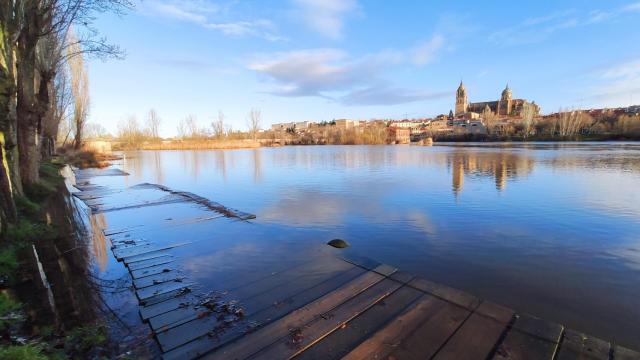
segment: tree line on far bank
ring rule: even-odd
[[[81,147],[89,106],[88,77],[84,61],[85,57],[119,57],[123,55],[118,47],[110,44],[98,34],[93,25],[96,15],[106,12],[121,14],[133,5],[130,0],[1,0],[0,5],[0,146],[2,169],[0,173],[0,232],[4,233],[8,225],[17,222],[16,201],[38,186],[40,163],[52,155],[60,129],[73,128],[73,137],[71,131],[66,132],[66,142]]]
[[[197,119],[195,115],[189,114],[178,122],[173,140],[190,142],[216,140],[221,141],[250,140],[257,141],[262,123],[262,111],[253,107],[248,113],[246,119],[247,130],[243,131],[234,129],[226,120],[226,116],[222,111],[218,111],[217,117],[209,123],[204,125]],[[111,134],[101,125],[94,123],[86,123],[85,128],[85,139],[112,140],[117,142],[121,148],[139,148],[146,143],[156,143],[164,140],[160,134],[163,120],[155,109],[150,109],[142,123],[137,117],[133,115],[118,123],[115,136]],[[59,135],[59,141],[64,141]]]
[[[640,139],[640,115],[631,113],[623,114],[614,110],[600,112],[592,116],[588,111],[576,110],[561,110],[554,114],[540,117],[535,117],[525,112],[521,119],[506,121],[499,119],[491,113],[484,113],[482,117],[487,130],[486,134],[472,136],[476,138],[484,138],[490,140],[512,139],[527,140],[546,140],[623,139],[635,140]],[[454,132],[453,137],[465,138],[464,134]]]
[[[334,122],[322,122],[310,129],[260,130],[261,120],[261,111],[253,108],[247,115],[247,130],[243,131],[235,130],[227,123],[225,114],[220,110],[216,118],[204,126],[194,115],[189,115],[179,121],[175,131],[177,135],[161,147],[157,145],[164,140],[160,135],[161,119],[155,110],[151,109],[142,123],[134,115],[119,123],[115,136],[109,134],[105,128],[97,124],[89,123],[85,125],[85,134],[87,138],[117,141],[119,148],[134,149],[160,149],[185,148],[187,143],[189,148],[207,148],[221,146],[224,142],[230,147],[234,147],[231,142],[237,142],[237,147],[247,147],[242,141],[259,140],[263,143],[276,142],[283,144],[343,144],[347,145],[370,144],[384,144],[391,143],[387,126],[379,123],[368,123],[358,128],[338,128]],[[493,113],[482,113],[482,120],[486,127],[486,134],[470,134],[463,128],[444,128],[436,122],[424,128],[424,136],[430,136],[437,140],[487,140],[491,141],[508,140],[573,140],[640,139],[640,116],[632,114],[620,114],[613,111],[605,111],[594,117],[586,111],[562,110],[555,114],[542,117],[526,111],[521,118],[505,120],[497,118]]]

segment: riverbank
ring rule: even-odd
[[[95,258],[91,250],[92,241],[90,230],[85,224],[91,222],[82,219],[83,211],[71,195],[61,171],[65,170],[62,157],[58,157],[40,167],[41,183],[25,190],[26,196],[16,199],[20,221],[8,228],[0,250],[0,359],[92,358],[113,357],[130,352],[140,354],[139,337],[131,336],[131,328],[122,324],[119,316],[105,300],[111,291],[117,291],[124,295],[127,285],[117,288],[92,274]]]
[[[129,144],[114,142],[112,146],[113,150],[205,150],[212,149],[224,150],[231,149],[248,149],[264,147],[280,146],[276,141],[263,139],[259,140],[228,140],[204,139],[202,140],[173,140],[151,141],[138,144]]]
[[[149,142],[133,145],[114,142],[111,148],[115,151],[144,150],[219,150],[252,149],[264,147],[328,145],[394,145],[394,143],[381,142],[378,138],[364,139],[358,139],[346,138],[342,141],[328,141],[306,138],[285,138],[281,139],[260,139],[256,141],[250,140],[171,140],[155,142]],[[640,141],[640,136],[604,135],[576,135],[564,137],[536,136],[502,136],[482,134],[437,134],[430,137],[434,143],[443,142],[523,142],[592,142],[615,141]],[[70,162],[79,167],[105,167],[104,163],[114,158],[90,160],[87,165]],[[409,143],[413,145],[423,145],[423,138]]]
[[[560,137],[562,136],[549,136],[545,135],[541,136],[534,135],[525,137],[513,135],[507,136],[483,134],[444,134],[442,135],[434,135],[432,140],[439,142],[591,142],[614,141],[640,141],[640,136],[607,134],[587,134],[583,135],[579,134],[575,135]]]

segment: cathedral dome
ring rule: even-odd
[[[502,93],[502,97],[503,99],[510,98],[512,97],[512,93],[511,88],[510,90],[508,83]]]

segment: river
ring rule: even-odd
[[[351,245],[348,250],[481,297],[636,349],[640,348],[640,153],[640,143],[547,143],[487,144],[465,143],[430,146],[307,146],[224,151],[152,151],[126,152],[120,167],[132,175],[101,180],[112,186],[130,186],[147,181],[198,194],[230,207],[257,215],[250,226],[240,231],[236,222],[208,234],[209,242],[194,247],[186,263],[201,271],[196,278],[213,284],[214,270],[206,270],[216,262],[227,269],[241,261],[252,262],[271,255],[285,262],[306,247],[317,247],[336,237],[347,240]],[[181,235],[189,238],[189,227],[183,227]]]

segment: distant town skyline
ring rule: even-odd
[[[89,68],[91,91],[90,122],[99,123],[115,134],[118,122],[133,115],[143,122],[149,109],[154,108],[162,118],[161,135],[174,136],[179,121],[191,113],[203,127],[210,124],[221,109],[234,129],[246,129],[246,116],[251,108],[261,108],[264,129],[275,123],[311,120],[431,117],[455,109],[455,93],[460,81],[464,80],[472,101],[493,100],[508,82],[515,97],[535,101],[546,114],[562,108],[617,107],[640,103],[640,51],[634,44],[640,41],[640,2],[616,0],[598,3],[569,0],[556,2],[484,2],[462,1],[454,3],[392,2],[370,2],[351,0],[230,1],[186,0],[147,0],[136,3],[136,9],[123,17],[107,15],[97,20],[98,30],[126,51],[127,57],[120,61],[90,61]]]

